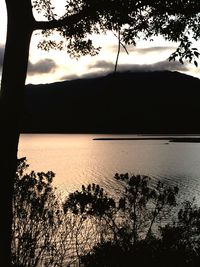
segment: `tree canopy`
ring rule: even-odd
[[[48,50],[52,48],[57,49],[66,49],[69,54],[74,57],[79,57],[86,54],[96,55],[99,51],[100,47],[94,47],[91,38],[92,33],[101,34],[109,31],[120,32],[120,38],[121,44],[136,44],[137,40],[142,39],[149,39],[161,34],[166,40],[175,42],[179,44],[176,51],[170,56],[170,60],[178,59],[182,64],[185,59],[197,65],[196,59],[199,55],[198,50],[192,45],[193,41],[199,40],[200,34],[200,3],[193,0],[179,0],[175,1],[169,0],[160,0],[154,1],[146,0],[142,1],[138,0],[100,0],[96,1],[88,0],[70,0],[66,1],[64,15],[60,17],[56,14],[54,5],[52,0],[33,0],[33,6],[38,12],[44,15],[48,22],[38,22],[34,25],[36,29],[43,29],[42,33],[45,38],[39,43],[39,47],[43,49]],[[60,42],[51,38],[55,31],[63,38]]]

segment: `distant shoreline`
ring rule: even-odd
[[[145,140],[166,140],[170,142],[181,142],[196,143],[200,143],[200,139],[199,137],[193,138],[195,137],[184,137],[178,138],[171,137],[173,138],[167,137],[141,137],[125,138],[122,137],[118,138],[95,138],[92,140],[97,141],[124,141],[122,140],[126,141],[133,140],[133,141]]]
[[[200,138],[196,138],[190,137],[192,138],[187,137],[185,138],[174,138],[170,139],[170,142],[186,142],[190,143],[188,142],[193,143],[199,143],[200,142]]]

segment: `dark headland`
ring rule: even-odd
[[[101,77],[80,79],[49,84],[31,85],[26,85],[26,114],[22,123],[22,131],[33,133],[120,133],[143,134],[200,134],[200,125],[199,121],[200,115],[200,80],[196,78],[178,72],[162,71],[158,72],[125,72],[117,73],[114,77],[112,74]]]
[[[165,137],[142,137],[134,138],[136,137],[130,138],[125,138],[122,137],[118,138],[95,138],[92,140],[99,141],[115,141],[120,140],[118,141],[137,140],[166,140],[170,142],[179,142],[194,143],[198,143],[200,142],[200,138],[198,137],[175,137],[171,138]]]

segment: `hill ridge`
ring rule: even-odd
[[[26,85],[26,117],[23,122],[22,126],[23,132],[64,132],[125,133],[200,133],[200,125],[198,125],[198,121],[200,113],[200,79],[179,72],[163,71],[153,71],[151,72],[121,72],[100,77],[88,78],[57,82],[52,84]]]

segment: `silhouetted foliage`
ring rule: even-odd
[[[176,206],[176,196],[178,192],[178,188],[176,187],[173,188],[164,186],[160,181],[152,188],[150,184],[150,178],[147,176],[135,175],[137,176],[129,176],[127,172],[126,174],[116,174],[114,178],[122,183],[124,187],[124,191],[123,195],[119,200],[119,209],[122,213],[122,217],[125,218],[123,224],[124,229],[128,229],[129,238],[129,242],[133,244],[142,239],[146,239],[154,233],[153,229],[154,225],[164,219],[165,215],[169,216],[169,212],[173,206]]]
[[[72,266],[99,267],[119,267],[132,266],[133,263],[142,267],[152,266],[159,267],[186,267],[199,266],[200,262],[200,208],[196,206],[194,201],[185,201],[181,208],[177,209],[176,197],[178,193],[178,188],[164,186],[161,182],[153,183],[149,176],[122,174],[115,174],[114,178],[121,187],[120,193],[114,197],[109,197],[99,185],[93,184],[82,186],[82,190],[69,194],[64,203],[53,187],[52,183],[54,175],[52,172],[28,173],[26,159],[22,158],[18,162],[18,168],[16,173],[13,200],[12,251],[12,267],[18,267],[57,266],[61,267]]]
[[[12,236],[12,267],[27,267],[46,266],[50,267],[59,266],[67,266],[77,261],[79,254],[79,250],[84,251],[85,247],[89,248],[84,240],[88,238],[87,229],[87,225],[84,226],[85,236],[83,239],[80,233],[80,226],[82,226],[82,220],[80,216],[78,217],[69,212],[64,214],[61,197],[57,194],[52,184],[54,173],[50,172],[45,173],[43,172],[36,173],[32,171],[28,174],[26,159],[24,158],[18,160],[18,166],[15,178],[13,201],[13,213]]]
[[[169,223],[164,227],[161,228],[161,242],[162,240],[160,251],[160,258],[165,262],[165,266],[199,266],[200,262],[200,208],[195,205],[193,200],[192,202],[188,201],[184,202],[182,208],[178,212],[178,214],[173,223]]]
[[[117,214],[117,209],[115,200],[107,195],[104,191],[99,185],[93,184],[89,184],[87,187],[83,186],[81,191],[77,191],[73,193],[72,192],[64,203],[64,211],[66,212],[70,211],[77,216],[81,216],[86,223],[89,219],[89,224],[92,224],[95,230],[93,239],[91,245],[93,246],[99,243],[106,241],[111,240],[116,237],[116,225],[115,221]]]
[[[51,37],[56,30],[63,39],[59,42],[54,38],[50,41],[46,38],[40,42],[39,47],[46,50],[52,49],[61,49],[65,48],[72,57],[79,57],[88,53],[95,56],[99,51],[101,47],[94,47],[89,34],[93,33],[97,34],[104,33],[108,31],[113,31],[119,40],[119,47],[123,46],[126,51],[125,45],[136,44],[137,40],[142,39],[150,39],[157,35],[162,35],[167,40],[179,42],[177,50],[170,56],[170,60],[175,60],[177,57],[182,64],[185,59],[197,65],[196,59],[200,56],[198,50],[192,46],[193,40],[197,41],[200,37],[199,22],[200,4],[196,1],[192,0],[164,1],[149,1],[145,0],[141,1],[123,0],[122,1],[116,0],[109,1],[101,0],[83,0],[81,1],[77,0],[66,2],[65,9],[66,14],[60,17],[56,14],[52,1],[35,1],[33,6],[40,13],[44,14],[51,23],[49,26],[42,25],[44,30],[43,33],[44,37]],[[75,17],[70,24],[66,23],[69,16]]]
[[[89,184],[86,188],[83,184],[82,187],[82,191],[77,191],[71,194],[69,194],[69,196],[67,200],[64,204],[64,209],[65,213],[69,207],[73,213],[76,214],[84,214],[89,216],[89,215],[102,217],[104,215],[112,212],[115,207],[115,201],[111,198],[108,197],[104,192],[103,188],[102,188],[98,185],[93,184]]]
[[[178,191],[178,187],[166,187],[160,181],[154,185],[150,182],[150,177],[140,175],[132,176],[125,174],[116,174],[114,178],[120,183],[123,189],[121,195],[116,199],[110,200],[111,206],[107,202],[106,209],[103,204],[104,215],[102,209],[98,210],[96,203],[103,203],[108,197],[98,185],[89,185],[88,188],[83,187],[82,191],[73,193],[66,202],[65,205],[77,214],[82,213],[89,216],[100,217],[108,224],[100,224],[102,221],[96,221],[101,227],[103,234],[100,240],[101,242],[94,246],[93,250],[80,258],[83,265],[88,267],[97,266],[106,266],[110,267],[118,266],[122,267],[127,266],[132,266],[132,263],[142,266],[164,266],[168,267],[175,266],[198,266],[200,258],[200,209],[191,202],[185,202],[176,217],[177,208],[176,198]],[[101,194],[95,193],[100,191]]]
[[[28,266],[37,266],[45,257],[47,262],[51,262],[53,257],[54,263],[56,263],[58,259],[56,256],[57,249],[55,241],[56,235],[59,235],[59,231],[61,224],[64,224],[60,203],[53,190],[52,181],[54,176],[53,172],[48,172],[46,173],[42,172],[37,174],[33,171],[28,174],[24,172],[28,166],[24,157],[23,159],[18,160],[18,167],[15,179],[13,199],[13,224],[12,231],[13,229],[12,244],[12,262],[13,266],[21,266],[19,267]]]
[[[79,258],[100,242],[103,234],[101,230],[102,224],[93,216],[97,214],[102,217],[108,210],[107,205],[111,208],[113,204],[109,198],[105,197],[99,186],[93,186],[86,189],[83,185],[83,190],[89,192],[96,197],[100,198],[99,202],[90,205],[92,198],[86,197],[85,209],[76,211],[72,205],[63,204],[61,195],[57,194],[55,189],[52,184],[54,175],[54,172],[41,172],[37,173],[33,171],[29,173],[27,169],[28,165],[25,158],[18,159],[18,166],[15,178],[13,200],[13,213],[12,236],[12,267],[35,267],[39,265],[51,267],[58,266],[62,267],[70,266],[74,264],[78,264]],[[77,191],[73,200],[69,196],[68,203],[74,202],[78,204],[80,197]],[[104,209],[101,208],[101,203],[104,203]],[[80,199],[84,200],[84,196]]]

